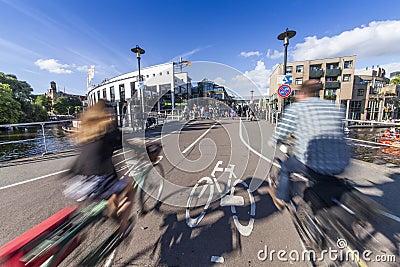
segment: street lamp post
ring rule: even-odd
[[[137,45],[136,46],[136,47],[131,49],[132,52],[135,53],[138,61],[138,71],[139,77],[138,79],[139,83],[142,81],[141,70],[140,66],[141,54],[145,54],[145,50],[141,48]],[[144,105],[144,91],[143,93],[144,88],[142,87],[140,90],[140,95],[142,106],[142,110],[143,114],[145,112]]]
[[[287,71],[286,69],[287,67],[287,48],[289,44],[289,39],[295,36],[296,35],[296,31],[292,30],[288,30],[288,28],[286,28],[286,31],[279,34],[277,38],[279,40],[283,40],[284,42],[284,60],[283,71],[283,75],[286,75]],[[283,103],[281,103],[281,110],[283,110]],[[283,101],[284,103],[284,100]]]
[[[251,100],[253,100],[253,96],[254,90],[250,90],[251,96]]]
[[[136,45],[137,46],[133,48],[130,50],[134,53],[136,53],[136,55],[138,62],[138,76],[139,86],[142,87],[137,89],[139,89],[141,106],[141,111],[142,115],[140,117],[143,121],[142,120],[143,125],[142,126],[144,130],[145,128],[145,118],[144,114],[145,114],[144,95],[144,88],[141,84],[142,80],[142,77],[140,72],[141,68],[140,67],[140,63],[141,55],[144,54],[145,54],[145,50]]]

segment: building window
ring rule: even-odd
[[[364,94],[364,89],[358,89],[357,94],[357,96],[363,96]]]
[[[100,98],[100,90],[98,90],[97,93],[97,102]]]
[[[383,85],[383,81],[376,80],[375,83],[375,87],[378,88],[382,88],[384,84]]]
[[[286,70],[287,75],[288,73],[292,73],[293,69],[293,67],[292,66],[288,66],[287,65]]]
[[[106,99],[106,88],[103,88],[102,91],[102,98],[105,99]]]
[[[295,81],[296,86],[297,85],[301,85],[303,80],[303,78],[296,78]]]
[[[336,94],[336,89],[329,89],[325,90],[325,96],[335,96]]]
[[[115,100],[115,93],[114,86],[111,86],[110,89],[110,99],[113,103]]]
[[[170,73],[171,72],[167,71],[166,74],[169,75]]]
[[[337,81],[337,77],[327,77],[324,79],[328,82],[333,81]]]
[[[153,77],[155,77],[156,76],[153,72]]]
[[[361,101],[351,101],[351,102],[350,106],[351,110],[357,110],[361,109],[361,103],[362,105]]]
[[[147,78],[149,78],[149,75],[146,75]]]
[[[326,65],[327,69],[335,69],[339,68],[339,63],[327,63]]]
[[[344,61],[344,67],[345,69],[352,68],[353,68],[353,61],[351,60],[347,61]]]
[[[124,84],[120,84],[119,87],[119,91],[120,101],[124,101],[125,99],[125,88]]]
[[[310,71],[321,70],[321,64],[316,64],[318,65],[310,65]]]
[[[130,82],[131,96],[131,98],[133,98],[137,90],[135,88],[135,82]]]
[[[351,74],[344,74],[343,77],[343,82],[350,82],[351,78]]]
[[[162,76],[162,72],[160,72],[159,75]]]
[[[296,73],[302,73],[304,69],[304,66],[303,65],[299,65],[297,66],[296,67]]]

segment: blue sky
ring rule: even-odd
[[[368,66],[379,65],[386,68],[387,72],[400,70],[400,1],[367,1],[363,0],[309,1],[304,0],[270,1],[220,1],[216,0],[188,1],[149,1],[53,0],[0,0],[0,72],[15,74],[21,80],[27,81],[34,89],[35,94],[42,94],[50,87],[49,83],[54,80],[60,89],[70,93],[85,94],[87,70],[91,65],[95,66],[94,83],[137,69],[137,61],[130,49],[138,44],[147,51],[142,58],[142,67],[178,60],[181,55],[185,60],[218,62],[244,73],[263,93],[269,89],[269,76],[275,65],[283,61],[283,44],[276,36],[287,28],[297,30],[297,35],[290,40],[288,61],[352,55],[357,55],[356,69],[363,69]],[[233,87],[240,87],[240,79],[229,81],[218,73],[210,73],[212,79]]]

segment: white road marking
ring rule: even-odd
[[[148,143],[151,143],[156,142],[170,135],[175,133],[180,132],[181,129],[177,130],[176,130],[170,133],[165,135],[161,135],[161,136],[155,139],[148,141]],[[198,121],[194,121],[187,123],[187,125],[192,125],[196,123]],[[186,125],[184,125],[184,127],[182,129],[186,127]]]
[[[219,123],[217,122],[216,122],[206,131],[197,139],[182,152],[184,154],[186,153],[199,141],[213,128]]]
[[[274,162],[273,161],[262,154],[251,147],[244,139],[242,133],[242,120],[240,120],[239,131],[239,135],[242,142],[247,148],[261,158],[265,160],[270,163]]]
[[[45,175],[27,180],[9,185],[4,186],[0,187],[0,190],[2,190],[10,188],[21,185],[39,180],[46,178],[63,173],[68,171],[70,169],[67,169],[63,170]],[[173,132],[169,134],[156,139],[157,140],[149,141],[152,142],[161,139],[173,133],[175,132]],[[121,152],[117,154],[113,155],[114,156],[118,156],[126,153],[126,150],[125,152]],[[194,122],[190,123],[188,124],[193,124]],[[126,161],[124,160],[120,161],[122,162]],[[119,163],[115,164],[118,165]],[[124,169],[119,170],[120,171]]]
[[[66,170],[59,171],[54,173],[52,173],[42,176],[34,178],[24,181],[9,185],[1,187],[0,186],[0,190],[1,190],[13,187],[24,184],[35,181],[50,177],[55,175],[63,173],[68,171],[70,169],[66,169]]]

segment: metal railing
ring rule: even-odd
[[[10,124],[6,124],[0,125],[0,128],[8,129],[9,128],[15,127],[32,126],[41,126],[43,142],[45,151],[42,155],[46,154],[48,153],[48,149],[47,147],[45,131],[44,127],[45,125],[54,124],[60,124],[65,123],[72,122],[72,118],[68,120],[51,121],[39,122],[26,123]],[[37,138],[32,138],[34,139],[26,139],[14,141],[10,141],[0,142],[0,145],[3,145],[20,143],[37,140]]]

